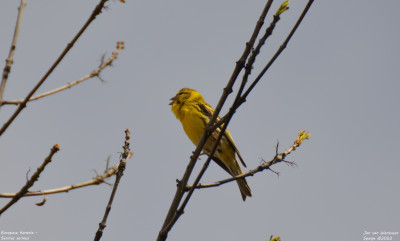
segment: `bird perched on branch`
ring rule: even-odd
[[[213,114],[214,110],[204,99],[200,93],[192,89],[187,88],[183,88],[175,96],[171,98],[171,110],[180,121],[186,134],[193,143],[193,144],[197,146],[207,125]],[[243,173],[236,158],[237,155],[244,167],[246,166],[227,128],[212,158],[215,162],[231,175],[236,176]],[[203,152],[209,155],[211,152],[221,129],[217,128],[210,136],[203,148]],[[244,177],[236,180],[240,190],[244,202],[247,197],[251,197],[251,190]],[[218,116],[217,121],[221,118]]]

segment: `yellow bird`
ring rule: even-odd
[[[172,102],[170,103],[172,112],[181,123],[185,132],[193,144],[197,146],[208,123],[215,110],[204,100],[204,99],[200,93],[192,89],[187,88],[183,88],[175,96],[170,99]],[[245,168],[246,166],[227,128],[212,159],[220,166],[232,176],[236,176],[243,173],[236,158],[237,155]],[[251,197],[251,190],[244,177],[236,180],[240,190],[244,202],[247,197]],[[208,139],[203,149],[203,153],[210,154],[221,128],[217,128]],[[221,119],[219,116],[217,120]]]

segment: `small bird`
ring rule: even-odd
[[[200,93],[192,89],[187,88],[183,88],[175,96],[170,99],[172,102],[170,103],[172,112],[181,123],[185,132],[191,141],[197,146],[208,123],[214,112],[214,110],[204,99]],[[246,166],[227,128],[222,138],[212,159],[220,166],[232,176],[236,176],[243,173],[236,158],[237,155],[245,168]],[[244,202],[247,196],[251,198],[251,190],[244,177],[236,180],[240,190]],[[211,135],[203,148],[203,152],[209,155],[211,152],[221,128],[217,128]],[[218,116],[217,121],[221,118]]]

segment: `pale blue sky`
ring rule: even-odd
[[[281,163],[273,167],[281,176],[266,171],[247,179],[254,196],[243,203],[235,183],[216,188],[196,191],[184,214],[171,232],[168,240],[214,240],[218,241],[267,240],[271,234],[281,236],[283,241],[335,240],[363,240],[363,231],[400,231],[399,159],[397,151],[400,145],[399,76],[400,52],[399,1],[316,1],[286,49],[231,121],[229,128],[249,168],[256,168],[262,158],[268,160],[274,156],[277,139],[282,150],[290,146],[301,128],[312,132],[312,138],[287,158],[299,164],[297,169]],[[181,87],[190,87],[201,92],[210,105],[215,106],[266,1],[223,0],[219,1],[127,1],[126,5],[115,0],[94,22],[38,93],[53,89],[90,73],[98,64],[102,54],[113,52],[117,41],[125,41],[126,47],[112,67],[101,74],[106,83],[93,79],[64,92],[29,104],[0,140],[0,192],[16,192],[24,184],[26,171],[40,165],[55,143],[62,147],[32,190],[53,188],[85,181],[104,169],[107,156],[112,155],[112,165],[118,161],[126,127],[131,129],[133,157],[129,162],[116,196],[102,240],[155,240],[175,192],[175,179],[181,178],[194,147],[170,110],[169,100]],[[98,1],[59,1],[37,0],[28,2],[24,15],[15,60],[5,94],[6,99],[22,99],[45,72],[86,20]],[[29,240],[42,241],[92,240],[103,215],[112,188],[102,185],[50,196],[43,207],[34,206],[42,198],[25,198],[0,217],[0,231],[37,231]],[[307,1],[291,1],[289,11],[283,15],[273,35],[264,48],[253,71],[253,78],[280,45],[305,5]],[[0,4],[0,49],[1,69],[8,54],[19,3],[15,0],[3,0]],[[202,183],[223,179],[228,175],[216,165],[211,163]],[[14,107],[2,107],[0,115],[0,124],[7,120]],[[280,1],[274,1],[272,9],[277,9]],[[8,200],[0,199],[0,205],[5,205]],[[393,236],[394,241],[400,240],[400,236]]]

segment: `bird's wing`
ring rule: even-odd
[[[227,138],[227,139],[231,145],[234,149],[240,160],[244,167],[247,167],[238,149],[233,140],[233,139],[228,130],[225,130],[225,133],[224,133]]]
[[[247,167],[237,147],[234,142],[232,137],[228,130],[226,129],[224,133],[224,135],[235,151],[244,167]],[[205,103],[199,103],[199,106],[203,113],[210,118],[211,118],[212,114],[213,116],[214,110],[209,104]],[[219,128],[217,128],[212,134],[211,136],[216,140],[221,129]],[[217,123],[220,119],[220,117],[218,116],[216,121]]]

